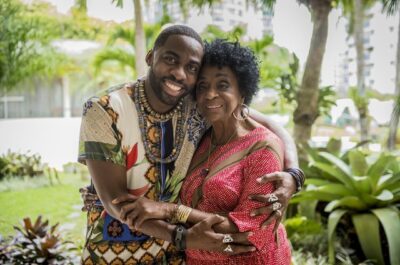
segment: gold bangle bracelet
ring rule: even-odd
[[[177,209],[176,213],[173,219],[180,223],[186,223],[189,216],[192,210],[192,208],[183,205],[179,205]]]

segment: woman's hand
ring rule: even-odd
[[[123,205],[120,212],[120,219],[133,229],[139,230],[143,222],[149,219],[159,219],[164,220],[169,219],[172,214],[174,210],[174,204],[153,201],[144,197],[140,197],[129,194],[118,197],[112,201],[113,204],[119,204]]]
[[[231,234],[226,234],[216,233],[212,227],[221,223],[226,219],[224,217],[217,215],[212,215],[188,229],[186,237],[186,247],[189,249],[199,249],[216,252],[221,252],[225,254],[232,255],[253,251],[257,249],[248,241],[248,237],[250,234],[250,232]]]

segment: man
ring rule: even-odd
[[[176,25],[163,30],[155,41],[154,48],[146,55],[146,61],[149,67],[148,74],[142,79],[133,84],[127,84],[115,88],[107,95],[89,100],[84,107],[81,129],[79,161],[87,164],[96,191],[101,201],[93,206],[88,213],[88,231],[82,261],[85,264],[103,263],[108,264],[182,264],[185,260],[169,241],[173,225],[163,221],[150,220],[143,223],[140,230],[146,234],[130,229],[118,219],[122,205],[112,203],[114,198],[129,194],[146,197],[153,200],[175,201],[179,193],[180,187],[188,169],[193,154],[207,126],[198,113],[189,95],[195,85],[203,54],[203,44],[199,35],[189,27]],[[294,179],[288,173],[281,172],[264,177],[264,180],[277,180],[279,189],[272,195],[255,195],[256,199],[265,202],[274,202],[274,206],[270,205],[259,209],[256,214],[272,212],[269,222],[275,218],[280,219],[289,197],[293,194],[296,187]],[[220,218],[216,216],[187,230],[197,235],[202,248],[210,250],[219,248],[203,242],[220,242],[223,235],[216,233],[212,230],[212,225],[219,222]],[[279,127],[271,127],[269,123],[269,128],[290,144],[286,148],[286,167],[298,166],[295,148],[288,135]],[[234,235],[235,243],[239,243],[234,253],[248,252],[252,247],[246,245],[247,234]],[[267,125],[264,117],[255,114],[251,116],[263,124]]]

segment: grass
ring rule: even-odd
[[[0,205],[2,205],[0,213],[0,234],[4,237],[14,234],[13,225],[19,225],[24,217],[30,217],[35,220],[38,215],[42,215],[44,219],[49,219],[50,224],[54,224],[58,222],[60,230],[64,231],[65,239],[71,240],[80,246],[84,241],[84,234],[86,218],[85,214],[80,211],[82,204],[78,188],[88,184],[88,180],[83,180],[78,174],[68,174],[60,173],[60,181],[55,184],[46,183],[42,178],[35,179],[31,179],[31,185],[26,185],[26,180],[22,181],[16,179],[15,182],[7,180],[7,186],[15,186],[19,182],[24,183],[25,187],[16,190],[0,192]],[[4,186],[5,183],[0,182],[0,186]]]

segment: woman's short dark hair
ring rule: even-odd
[[[258,60],[250,48],[241,46],[238,41],[232,42],[222,39],[217,39],[209,43],[205,42],[205,53],[203,59],[203,67],[207,66],[228,67],[232,70],[236,77],[238,82],[240,94],[244,97],[244,104],[250,104],[252,98],[256,93],[258,89],[259,75],[259,71]]]

